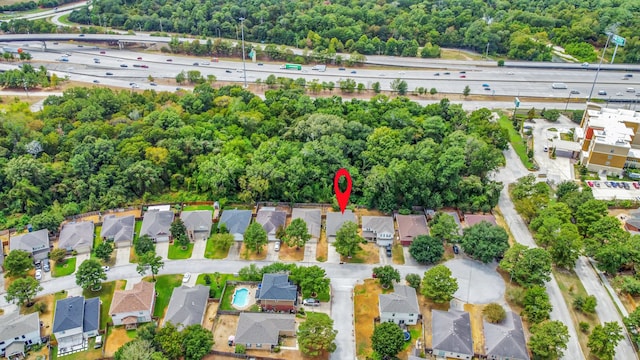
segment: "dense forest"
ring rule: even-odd
[[[548,43],[565,47],[569,53],[585,61],[593,61],[596,56],[595,48],[603,48],[606,40],[605,32],[617,25],[616,33],[627,39],[626,47],[618,49],[617,61],[629,63],[640,63],[640,39],[637,30],[640,26],[640,0],[517,0],[513,1],[499,0],[421,0],[379,1],[353,0],[313,1],[247,0],[242,2],[182,0],[100,0],[90,10],[86,7],[73,12],[69,20],[84,24],[103,25],[135,31],[168,32],[237,39],[239,35],[239,18],[245,18],[245,38],[252,42],[297,46],[321,53],[354,52],[365,55],[376,54],[432,57],[438,54],[431,46],[466,48],[482,53],[486,51],[516,59],[537,60],[551,60],[551,53]],[[426,47],[428,51],[422,52],[420,47]]]
[[[5,227],[24,224],[35,214],[41,223],[46,214],[71,215],[85,211],[113,208],[142,201],[205,199],[249,202],[268,200],[287,202],[331,202],[333,198],[333,176],[340,167],[347,167],[354,181],[351,202],[388,211],[418,205],[432,207],[457,206],[465,210],[488,210],[496,205],[502,185],[488,179],[489,174],[505,162],[501,150],[507,146],[507,137],[485,108],[467,115],[460,107],[446,101],[423,107],[403,97],[391,99],[379,94],[369,100],[345,101],[337,96],[313,99],[296,90],[268,89],[264,100],[235,85],[215,89],[206,83],[197,85],[193,93],[170,93],[115,91],[104,88],[74,88],[47,99],[43,111],[32,115],[25,104],[4,105],[0,130],[0,173],[2,217],[0,221]]]

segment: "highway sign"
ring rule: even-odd
[[[518,108],[520,105],[520,101],[518,97],[515,97],[514,102],[516,108]]]
[[[626,42],[625,38],[622,37],[617,35],[613,35],[612,39],[613,43],[617,45],[618,46],[625,46],[625,42]]]

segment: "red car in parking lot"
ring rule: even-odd
[[[589,187],[593,187],[594,185],[592,181],[587,181],[587,183]]]
[[[640,185],[636,182],[633,182],[632,184],[635,189],[640,189]]]

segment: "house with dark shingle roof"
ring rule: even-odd
[[[213,212],[210,210],[197,210],[193,211],[184,211],[179,215],[186,228],[188,237],[192,243],[197,240],[207,240],[209,237],[211,232]]]
[[[103,217],[103,221],[100,236],[105,240],[113,241],[116,248],[125,247],[130,247],[133,243],[135,223],[135,216],[133,215],[118,217],[112,214]]]
[[[140,236],[147,235],[156,242],[169,242],[171,237],[170,230],[171,224],[173,223],[174,217],[174,213],[169,210],[150,210],[145,212],[140,232]]]
[[[433,355],[442,358],[472,359],[474,354],[472,336],[470,322],[470,316],[468,312],[449,309],[449,311],[432,310],[432,343]]]
[[[173,289],[172,293],[164,320],[165,324],[169,322],[173,324],[180,330],[185,327],[196,324],[201,325],[204,318],[206,308],[209,296],[210,287],[202,285],[197,285],[193,287],[183,285]]]
[[[340,229],[345,222],[349,221],[357,224],[357,220],[355,214],[350,210],[345,210],[344,213],[338,212],[328,212],[326,216],[326,233],[327,241],[331,243],[335,241],[338,230]]]
[[[278,273],[276,274],[269,273],[263,275],[262,282],[257,290],[256,297],[260,304],[263,310],[290,311],[295,309],[297,302],[297,286],[290,283],[287,274]]]
[[[279,338],[282,336],[294,336],[296,331],[295,322],[295,315],[291,314],[262,313],[241,312],[239,318],[234,341],[237,344],[242,344],[248,349],[258,349],[270,350],[279,344]]]
[[[30,314],[20,315],[18,311],[15,311],[6,315],[0,316],[0,343],[0,357],[4,356],[8,358],[19,356],[24,356],[27,349],[33,345],[41,344],[39,312],[35,312]]]
[[[398,230],[400,243],[404,246],[409,246],[412,242],[414,238],[420,235],[428,235],[429,231],[427,224],[426,219],[424,215],[403,215],[399,214],[395,216],[398,226]]]
[[[383,294],[379,294],[379,304],[380,322],[393,322],[397,324],[416,325],[421,316],[415,289],[410,286],[395,284],[393,293]]]
[[[496,324],[485,321],[483,323],[485,343],[485,348],[488,359],[495,360],[529,360],[529,355],[527,350],[526,341],[521,318],[512,311],[507,311],[505,319],[500,323]]]
[[[293,207],[292,214],[292,220],[300,218],[304,220],[307,226],[307,231],[311,236],[312,241],[316,241],[319,240],[321,231],[321,209],[294,208]]]
[[[109,312],[115,326],[124,325],[128,329],[136,328],[138,324],[152,321],[152,316],[155,303],[156,293],[154,284],[145,281],[141,281],[133,286],[131,290],[115,290]]]
[[[10,237],[10,251],[17,250],[23,250],[31,254],[34,260],[43,260],[48,258],[50,248],[49,239],[49,231],[46,229],[42,229],[37,231],[31,232],[16,236]]]
[[[233,235],[236,241],[244,241],[244,234],[249,225],[251,221],[252,215],[252,210],[233,210],[224,210],[220,219],[220,224],[224,224],[229,232],[229,233]]]
[[[269,241],[277,241],[276,234],[278,228],[285,228],[287,214],[286,212],[277,210],[273,207],[263,207],[257,211],[256,222],[262,225],[263,229],[267,232],[267,236]]]
[[[78,253],[82,254],[90,252],[93,246],[94,234],[94,223],[91,221],[84,221],[82,222],[76,222],[68,223],[63,226],[58,239],[58,247],[70,251],[74,250]]]
[[[99,297],[86,299],[82,296],[77,296],[64,299],[57,300],[55,308],[53,327],[53,334],[56,338],[59,348],[86,347],[88,338],[97,336],[100,324],[100,301]]]
[[[364,238],[370,241],[375,241],[380,246],[386,246],[393,243],[395,232],[393,218],[389,216],[362,216],[362,233]]]
[[[463,217],[467,227],[469,227],[479,223],[483,221],[490,223],[492,225],[496,226],[497,224],[495,216],[494,216],[490,214],[486,215],[482,214],[464,214]]]

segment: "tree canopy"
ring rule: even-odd
[[[76,273],[76,284],[86,290],[95,290],[99,288],[102,282],[107,279],[107,276],[101,265],[97,260],[93,259],[87,259],[81,263]]]
[[[306,320],[299,325],[297,333],[297,337],[298,343],[303,354],[307,356],[319,356],[325,353],[330,353],[336,350],[336,346],[335,339],[338,332],[333,327],[333,320],[325,314],[318,313],[313,315],[308,314]]]
[[[7,276],[14,277],[24,276],[30,270],[34,268],[33,260],[28,252],[21,250],[16,249],[9,252],[9,253],[4,260],[4,268],[6,271]]]
[[[383,322],[375,327],[371,338],[373,351],[374,350],[382,359],[396,356],[402,349],[404,344],[404,337],[402,329],[396,324],[392,322]]]
[[[415,237],[411,243],[409,248],[409,252],[416,261],[423,264],[431,264],[439,261],[444,253],[444,247],[441,239],[427,235],[420,235]]]
[[[485,263],[491,262],[496,258],[502,256],[509,247],[508,242],[508,235],[502,227],[496,226],[484,221],[465,229],[460,242],[465,253]]]
[[[437,265],[426,271],[423,276],[421,292],[424,296],[428,297],[437,303],[442,303],[450,301],[453,297],[453,295],[458,289],[457,279],[453,277],[450,269],[443,265]]]

